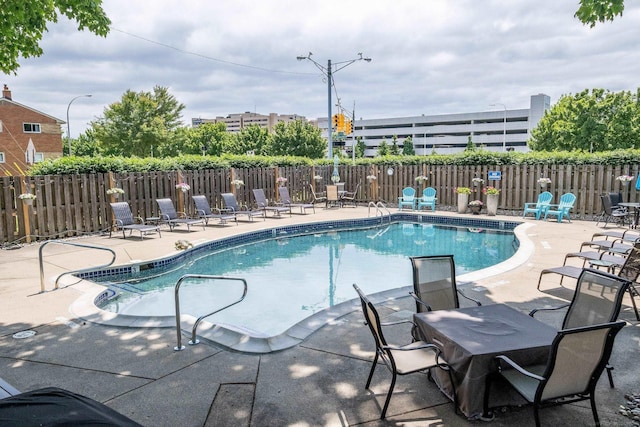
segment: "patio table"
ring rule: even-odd
[[[618,203],[618,206],[626,207],[634,209],[633,210],[633,219],[630,228],[634,229],[637,228],[639,222],[640,212],[640,203],[626,202],[627,203],[623,202],[622,203]]]
[[[469,419],[478,419],[482,414],[486,377],[497,369],[495,356],[504,354],[523,366],[546,362],[551,344],[557,333],[556,329],[504,304],[468,307],[451,310],[440,310],[414,314],[414,321],[418,328],[418,332],[426,342],[434,343],[442,350],[444,358],[452,368],[459,408]],[[440,370],[433,370],[434,378],[440,390],[452,400],[452,389],[449,377]],[[499,393],[492,393],[491,398],[497,401],[500,397]]]

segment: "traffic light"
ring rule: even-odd
[[[352,120],[347,120],[345,126],[345,133],[348,135],[352,133],[353,131],[353,124]]]
[[[339,125],[339,114],[334,114],[332,117],[332,126],[334,130],[337,130]]]
[[[338,114],[338,120],[337,131],[340,132],[344,132],[345,128],[345,118],[344,114]]]

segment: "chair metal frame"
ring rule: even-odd
[[[237,221],[238,215],[246,215],[251,222],[254,216],[259,216],[263,217],[263,220],[266,220],[266,215],[265,211],[261,210],[250,210],[245,206],[241,207],[238,203],[234,194],[232,193],[222,193],[221,196],[226,207],[221,211],[231,212],[235,216]]]
[[[292,215],[290,206],[280,205],[270,205],[268,200],[262,188],[257,188],[252,190],[258,209],[262,210],[266,213],[267,212],[272,212],[274,216],[281,216],[282,213],[288,213]]]
[[[193,225],[201,224],[204,231],[206,225],[204,219],[197,219],[191,218],[184,212],[177,212],[172,200],[168,198],[156,199],[156,201],[160,210],[160,215],[161,221],[168,224],[171,232],[178,224],[183,224],[187,226],[187,231],[190,231],[190,226]]]
[[[153,232],[158,232],[160,238],[161,236],[160,225],[145,224],[145,221],[140,217],[134,217],[131,211],[130,205],[126,202],[115,202],[110,204],[113,212],[116,228],[122,230],[124,239],[126,239],[126,230],[130,230],[130,236],[134,230],[140,232],[140,239],[143,240],[146,233]],[[113,229],[109,228],[109,237],[111,238]],[[135,220],[140,221],[137,224]]]
[[[291,211],[294,208],[300,208],[300,213],[306,213],[306,209],[312,209],[315,214],[315,203],[299,203],[293,202],[289,193],[288,188],[284,186],[279,186],[278,190],[280,198],[280,202],[279,203],[290,208]]]
[[[216,208],[219,213],[214,213],[209,204],[207,200],[205,195],[192,195],[192,199],[194,203],[196,211],[199,217],[205,220],[205,224],[208,225],[209,219],[218,219],[220,222],[220,224],[226,224],[227,220],[232,220],[236,222],[236,226],[238,224],[237,219],[235,215],[223,212]]]
[[[434,368],[442,369],[448,373],[452,384],[454,384],[451,369],[441,355],[441,351],[436,345],[427,343],[423,341],[415,341],[404,346],[388,345],[383,333],[383,326],[394,325],[404,323],[414,324],[410,321],[402,321],[382,323],[375,307],[359,287],[353,283],[354,288],[359,296],[365,321],[374,337],[376,349],[375,354],[365,387],[369,388],[378,360],[382,361],[392,374],[392,379],[381,414],[381,419],[385,418],[396,381],[398,375],[405,375],[422,371],[428,371],[430,377],[430,370]],[[454,387],[454,410],[457,414],[458,404]],[[419,353],[420,357],[410,359],[410,353]]]
[[[595,390],[598,380],[606,366],[612,351],[616,335],[624,326],[626,322],[620,321],[567,329],[559,331],[551,346],[550,354],[546,365],[524,368],[503,354],[495,358],[498,363],[498,374],[488,375],[484,398],[484,417],[490,418],[489,407],[490,386],[496,376],[500,375],[510,383],[523,398],[533,405],[535,425],[540,426],[539,408],[589,400],[596,426],[600,426],[595,400]],[[570,368],[575,368],[571,376],[573,383],[569,383],[566,372]],[[601,343],[599,347],[593,348],[585,348],[591,342]],[[576,376],[575,369],[582,369],[583,376]],[[504,369],[507,364],[511,369]]]

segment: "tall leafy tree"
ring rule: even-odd
[[[98,36],[107,36],[111,22],[102,8],[102,0],[4,0],[0,5],[0,70],[6,74],[16,74],[19,67],[18,59],[41,56],[43,51],[40,45],[43,35],[47,30],[47,24],[57,22],[58,16],[62,15],[77,22],[79,30],[87,29]]]
[[[401,151],[400,152],[400,148],[398,144],[398,140],[397,135],[393,135],[392,140],[392,144],[389,151],[389,154],[394,155],[399,155]]]
[[[622,16],[624,8],[624,0],[580,0],[580,6],[575,15],[581,22],[593,28],[597,22],[613,21],[616,16]]]
[[[242,128],[240,132],[233,134],[230,139],[230,143],[227,149],[229,153],[241,155],[251,151],[257,155],[267,155],[270,147],[271,137],[267,129],[255,124],[253,124],[246,127]]]
[[[104,151],[109,154],[128,156],[139,156],[143,157],[149,155],[154,147],[164,146],[170,144],[173,132],[181,125],[181,113],[185,106],[177,101],[175,97],[169,93],[166,87],[155,86],[152,92],[139,92],[129,91],[125,92],[121,100],[112,104],[104,110],[104,115],[91,123],[91,128]]]
[[[356,137],[356,145],[355,150],[356,150],[355,154],[357,158],[363,158],[365,155],[366,145],[367,144],[363,141],[361,136]]]
[[[404,140],[402,150],[402,154],[407,156],[411,155],[415,155],[415,151],[411,135]]]
[[[280,122],[276,124],[269,151],[271,155],[287,155],[314,158],[323,158],[327,143],[321,136],[320,130],[309,123],[297,120],[287,124]]]
[[[613,93],[602,89],[583,90],[576,95],[565,95],[547,112],[532,132],[532,137],[529,145],[532,150],[541,151],[564,151],[579,150],[590,152],[629,148],[640,148],[640,108],[638,93],[622,92]]]
[[[390,154],[390,151],[389,146],[386,140],[383,140],[379,145],[377,149],[377,156],[386,156]]]

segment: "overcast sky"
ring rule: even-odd
[[[579,1],[557,0],[463,0],[339,1],[241,0],[197,1],[105,0],[103,5],[112,22],[112,30],[106,38],[77,30],[75,24],[64,19],[50,25],[42,43],[44,56],[23,60],[16,76],[4,75],[2,83],[9,84],[14,100],[65,121],[68,104],[77,95],[92,94],[92,98],[76,98],[69,110],[72,137],[76,137],[113,102],[119,101],[126,90],[151,91],[155,85],[165,86],[185,107],[182,120],[188,125],[194,117],[210,118],[248,111],[260,113],[297,114],[311,118],[327,116],[327,85],[320,70],[310,61],[297,61],[295,57],[313,52],[312,58],[326,68],[328,58],[335,63],[357,58],[359,51],[372,62],[359,61],[335,73],[334,105],[337,93],[343,107],[351,112],[355,101],[356,117],[364,119],[483,111],[503,108],[488,106],[499,102],[509,109],[528,108],[531,94],[546,93],[554,104],[561,95],[593,88],[635,91],[639,86],[640,51],[639,47],[640,3],[627,0],[623,17],[591,29],[573,18]]]

